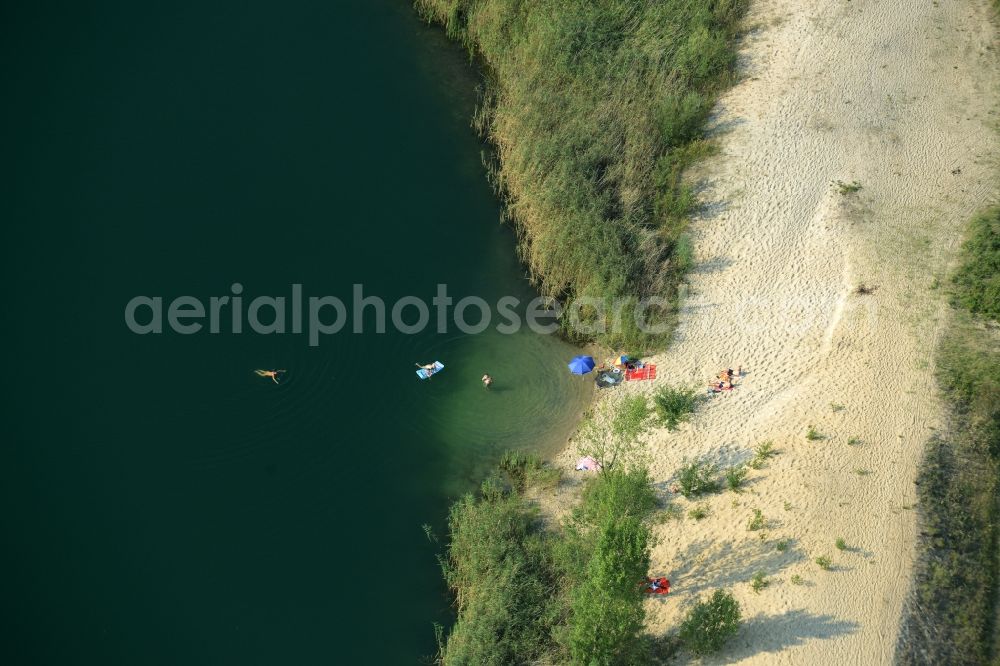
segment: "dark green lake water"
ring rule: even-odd
[[[275,664],[412,663],[434,651],[432,622],[449,620],[449,603],[422,523],[442,527],[450,499],[472,487],[503,447],[551,449],[563,442],[587,397],[589,383],[569,376],[564,364],[576,350],[551,337],[531,333],[335,335],[310,348],[304,335],[134,335],[124,326],[124,305],[134,296],[226,295],[237,281],[249,296],[288,296],[291,283],[302,283],[306,294],[349,297],[354,283],[389,300],[410,294],[429,299],[440,282],[454,295],[533,297],[481,166],[479,142],[468,127],[476,80],[462,53],[417,20],[406,1],[220,3],[21,3],[0,9],[3,133],[0,232],[3,248],[4,435],[0,444],[2,664]],[[448,368],[429,382],[417,381],[412,364],[438,359]],[[281,387],[251,374],[254,367],[289,370]],[[484,371],[497,377],[492,392],[478,383]]]

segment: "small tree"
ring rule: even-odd
[[[686,648],[696,655],[700,656],[718,651],[724,643],[737,633],[741,619],[741,612],[738,602],[727,590],[717,589],[707,601],[699,601],[689,613],[681,626],[679,637]]]
[[[642,594],[638,584],[646,575],[649,565],[649,529],[636,517],[626,517],[619,520],[610,520],[600,527],[594,553],[588,565],[585,580],[572,594],[572,622],[570,626],[570,649],[574,663],[589,664],[635,664],[641,657],[638,636],[642,629],[645,617]]]
[[[641,462],[639,453],[641,449],[643,437],[651,425],[650,410],[647,398],[643,395],[634,395],[606,402],[597,414],[592,414],[584,421],[580,431],[582,441],[580,447],[581,454],[590,456],[599,462],[605,469],[610,470],[620,463],[635,464]]]

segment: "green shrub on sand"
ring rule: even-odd
[[[716,652],[732,637],[738,632],[741,616],[739,604],[729,592],[719,589],[707,600],[699,601],[688,614],[681,626],[679,636],[684,646],[695,655],[701,656]]]

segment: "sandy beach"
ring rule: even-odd
[[[879,664],[891,661],[915,552],[916,521],[914,481],[924,442],[943,421],[933,376],[933,351],[947,311],[941,289],[966,223],[976,210],[997,199],[996,94],[1000,80],[992,9],[983,1],[831,2],[768,0],[754,3],[742,51],[745,79],[723,97],[713,124],[721,150],[695,173],[706,209],[693,226],[697,260],[671,349],[649,360],[658,365],[658,380],[628,383],[616,391],[652,391],[663,385],[704,387],[721,369],[742,365],[746,373],[733,392],[709,399],[678,431],[657,430],[648,438],[653,480],[685,514],[695,503],[707,506],[707,518],[668,521],[657,526],[651,573],[671,578],[673,593],[647,602],[648,629],[656,635],[673,629],[696,598],[719,587],[730,587],[742,606],[745,623],[736,639],[707,663]],[[670,491],[684,459],[704,458],[724,468],[750,460],[755,445],[770,440],[778,453],[762,469],[750,471],[743,493],[719,492],[693,503]],[[759,570],[767,575],[769,587],[755,594],[747,582]],[[762,510],[768,527],[756,532],[747,528],[754,509]],[[820,555],[833,560],[828,572],[814,562]],[[860,184],[858,191],[842,192],[836,182]],[[876,288],[868,296],[854,293],[861,283]],[[810,426],[822,437],[806,439]]]

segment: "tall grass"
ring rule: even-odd
[[[557,582],[551,566],[546,539],[532,512],[517,493],[503,490],[492,479],[483,484],[481,497],[466,496],[452,507],[449,517],[450,540],[447,559],[442,561],[444,576],[449,587],[455,592],[458,618],[442,650],[442,662],[453,664],[506,664],[535,659],[547,653],[552,620],[545,621],[551,617],[552,594]]]
[[[963,248],[963,260],[952,280],[956,286],[954,297],[956,305],[974,314],[995,320],[1000,319],[1000,207],[996,207],[981,214],[971,221],[969,236]]]
[[[1000,422],[1000,344],[983,319],[1000,314],[1000,292],[995,272],[1000,263],[1000,209],[992,209],[971,222],[969,239],[963,247],[961,264],[953,281],[952,302],[957,306],[937,354],[938,381],[951,405],[949,428],[929,440],[918,478],[921,540],[912,593],[908,601],[897,649],[897,661],[902,664],[934,663],[981,664],[1000,659],[1000,645],[995,644],[1000,584]]]
[[[487,78],[483,100],[474,120],[478,129],[496,146],[497,163],[492,177],[520,236],[522,256],[543,295],[557,298],[634,299],[621,316],[622,328],[598,337],[618,348],[648,343],[629,314],[637,299],[653,295],[675,300],[681,275],[690,261],[690,246],[684,232],[696,198],[682,177],[685,168],[712,148],[704,141],[703,127],[720,89],[732,81],[735,59],[733,43],[747,0],[597,0],[590,2],[499,0],[415,0],[424,18],[441,24],[481,62]],[[669,306],[654,313],[660,321],[669,321],[673,314]],[[594,310],[592,319],[605,321],[612,315]]]

